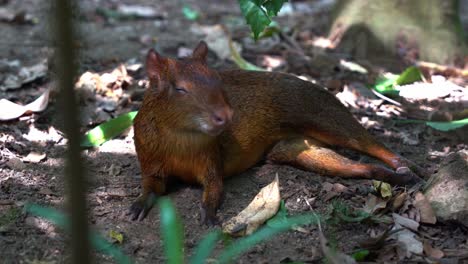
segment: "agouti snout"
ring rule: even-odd
[[[413,163],[388,149],[376,140],[356,121],[348,110],[331,94],[321,87],[288,74],[238,70],[218,71],[211,69],[206,65],[207,45],[202,41],[194,51],[192,57],[181,60],[176,60],[164,57],[152,50],[147,55],[146,68],[150,83],[140,110],[134,122],[135,145],[142,172],[142,194],[129,209],[133,219],[143,219],[151,207],[151,200],[154,195],[163,195],[166,191],[166,185],[168,177],[177,177],[188,182],[201,184],[204,189],[202,200],[202,215],[205,222],[216,223],[216,211],[221,201],[223,185],[223,178],[241,173],[254,165],[264,157],[273,162],[289,164],[304,169],[331,176],[377,179],[397,184],[413,183],[419,179],[412,171],[422,175],[422,170]],[[384,162],[388,167],[377,164],[364,164],[346,158],[328,148],[329,145],[353,149],[377,158]]]

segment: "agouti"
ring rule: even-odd
[[[335,97],[320,86],[283,73],[238,70],[216,71],[206,66],[207,44],[201,41],[194,51],[192,57],[179,60],[164,57],[153,50],[149,51],[146,61],[146,69],[150,85],[146,93],[140,110],[134,121],[135,145],[142,172],[142,193],[130,208],[132,219],[143,219],[151,208],[153,197],[165,194],[168,177],[177,177],[187,182],[201,184],[204,189],[202,200],[202,220],[209,224],[216,222],[216,212],[221,200],[223,185],[223,178],[238,174],[248,169],[264,158],[273,162],[288,164],[330,176],[376,179],[396,184],[412,184],[421,179],[413,173],[422,174],[421,168],[388,149],[376,140],[355,120],[351,114]],[[337,146],[356,150],[379,159],[391,168],[375,164],[364,164],[345,158],[327,146]]]

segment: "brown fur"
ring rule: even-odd
[[[131,208],[133,218],[143,218],[149,210],[146,202],[150,194],[162,195],[166,190],[165,186],[168,177],[177,177],[187,182],[201,184],[204,188],[202,202],[207,221],[213,221],[221,198],[223,178],[235,175],[251,167],[265,156],[274,162],[291,164],[304,169],[317,171],[331,176],[373,178],[385,180],[393,183],[404,184],[417,179],[413,174],[397,174],[394,169],[409,166],[418,169],[414,164],[392,152],[379,143],[355,120],[351,114],[335,97],[319,86],[287,74],[234,70],[217,72],[205,66],[206,45],[202,42],[194,52],[194,57],[180,61],[164,58],[151,50],[148,56],[147,69],[151,85],[146,94],[142,106],[134,122],[135,134],[135,144],[142,171],[143,194]],[[348,159],[327,148],[328,144],[357,150],[380,159],[394,170],[375,164],[362,164]],[[183,87],[187,92],[180,93],[177,87]]]

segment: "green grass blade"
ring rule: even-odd
[[[298,225],[302,225],[314,223],[317,223],[319,220],[318,216],[314,214],[308,214],[304,215],[296,216],[288,218],[287,221],[281,223],[277,223],[274,228],[267,226],[260,229],[256,232],[249,236],[240,239],[234,242],[225,249],[220,255],[218,260],[218,264],[227,263],[231,261],[238,256],[251,248],[255,245],[281,232],[286,231],[292,227]]]
[[[190,262],[192,264],[202,264],[206,263],[207,258],[210,256],[215,247],[217,242],[222,239],[222,233],[220,230],[216,230],[207,234],[201,241],[198,245],[194,252],[194,254],[191,259]]]
[[[168,264],[179,264],[184,263],[183,242],[183,227],[181,222],[171,201],[167,198],[159,198],[159,202],[161,225],[160,227],[163,240],[164,249]]]
[[[113,257],[116,262],[120,264],[128,264],[132,263],[131,259],[127,255],[123,254],[121,250],[110,243],[105,239],[101,236],[95,233],[91,233],[90,239],[92,244],[95,249],[101,252],[106,255]],[[65,215],[54,209],[33,204],[25,204],[25,210],[30,213],[37,216],[44,218],[50,221],[61,228],[67,230],[69,229],[69,221]]]
[[[443,131],[447,131],[454,130],[458,128],[460,128],[468,124],[468,118],[465,119],[447,122],[443,122],[427,121],[426,122],[427,125],[437,130]]]
[[[280,205],[280,207],[277,213],[272,218],[267,221],[267,226],[274,228],[280,226],[288,221],[288,212],[285,206],[284,201],[285,200],[281,200]]]
[[[131,126],[136,115],[138,111],[133,111],[119,116],[106,122],[101,124],[87,132],[84,136],[84,138],[81,143],[81,147],[96,147],[118,135]]]
[[[451,121],[445,121],[447,122],[441,121],[435,121],[415,120],[396,120],[397,122],[402,123],[424,123],[429,126],[437,130],[444,131],[448,131],[457,129],[462,127],[466,125],[468,125],[468,118],[463,119]]]

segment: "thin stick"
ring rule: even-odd
[[[82,161],[79,142],[80,138],[80,129],[77,106],[74,91],[74,77],[76,73],[76,54],[73,42],[74,34],[72,6],[78,9],[78,5],[72,0],[55,0],[54,6],[55,18],[53,22],[54,31],[57,42],[56,58],[58,71],[58,82],[61,94],[59,97],[61,99],[64,124],[64,131],[68,140],[65,171],[65,176],[67,187],[67,207],[71,221],[71,263],[91,263],[87,218],[86,203],[86,181]]]

